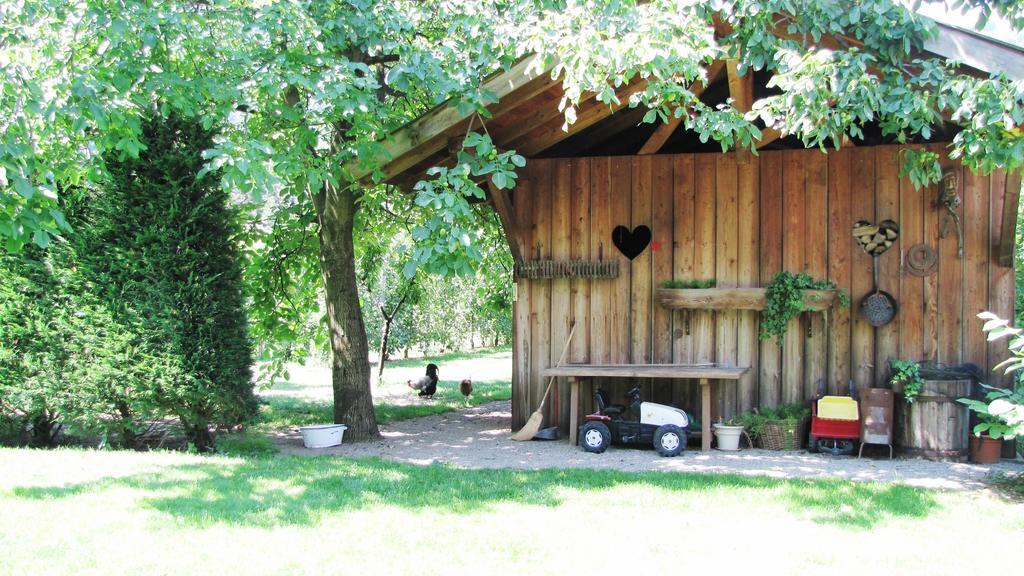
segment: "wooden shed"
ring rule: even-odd
[[[752,407],[807,400],[818,388],[844,394],[851,379],[858,388],[887,385],[887,360],[899,358],[954,364],[970,362],[987,369],[1006,356],[1005,342],[987,343],[975,314],[987,309],[1010,319],[1014,304],[1013,240],[1020,186],[1019,174],[976,175],[954,162],[942,160],[949,188],[961,201],[955,212],[963,227],[959,239],[950,213],[939,203],[940,185],[918,191],[900,174],[901,148],[871,134],[827,153],[803,149],[799,141],[766,131],[758,154],[722,151],[673,124],[641,124],[645,110],[606,106],[592,99],[581,104],[577,122],[566,132],[557,106],[562,86],[548,74],[529,77],[525,61],[488,80],[485,87],[499,96],[485,125],[495,143],[529,158],[513,192],[490,191],[517,262],[512,429],[518,429],[540,402],[547,383],[541,371],[557,364],[573,323],[576,331],[568,345],[567,362],[587,364],[703,364],[750,367],[739,380],[715,386],[710,414],[723,417]],[[803,272],[833,282],[848,294],[853,305],[793,319],[781,343],[758,340],[759,311],[728,303],[736,287],[762,288],[777,271]],[[474,120],[452,107],[440,107],[392,135],[380,165],[390,182],[407,185],[422,177],[427,167],[450,162],[453,147]],[[941,35],[926,47],[934,54],[963,61],[982,73],[999,70],[1015,78],[1024,77],[1024,60],[1019,49],[949,27],[941,27]],[[898,239],[878,260],[878,288],[892,295],[899,309],[893,321],[876,329],[859,313],[858,302],[875,290],[872,260],[851,234],[856,221],[876,222],[898,222]],[[731,96],[739,109],[764,93],[767,74],[737,75],[734,62],[715,62],[701,99],[713,106]],[[662,281],[714,279],[725,303],[679,309],[658,291]],[[694,380],[643,380],[645,398],[700,411],[699,388]],[[563,382],[548,405],[548,420],[567,430],[571,409],[592,410],[589,393],[574,399]],[[613,231],[621,225],[629,234],[646,225],[650,242],[637,238],[639,253],[630,259],[614,245]],[[942,151],[954,132],[938,126],[932,141],[915,144]],[[631,381],[614,379],[598,383],[619,400]],[[911,267],[912,249],[937,259],[933,267]],[[644,85],[640,79],[618,91],[621,102]]]

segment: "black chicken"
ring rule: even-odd
[[[419,391],[419,396],[423,398],[431,398],[436,393],[438,380],[438,365],[431,363],[426,366],[426,374],[414,380],[407,380],[407,385],[411,388]]]

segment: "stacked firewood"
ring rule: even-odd
[[[862,220],[855,223],[853,227],[853,236],[865,252],[873,256],[878,256],[885,252],[895,243],[899,236],[899,228],[896,222],[889,220],[885,220],[876,225]]]

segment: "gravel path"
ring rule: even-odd
[[[510,440],[510,401],[501,401],[445,414],[398,422],[381,427],[383,439],[374,442],[350,443],[327,449],[305,449],[298,429],[281,432],[275,439],[282,454],[303,455],[332,455],[348,457],[377,457],[419,465],[442,463],[464,468],[507,468],[532,469],[568,467],[581,468],[719,473],[731,473],[788,478],[840,478],[858,481],[900,482],[921,487],[951,489],[976,489],[985,487],[985,480],[995,471],[1024,473],[1024,465],[1019,461],[1005,461],[997,465],[982,465],[909,459],[834,457],[802,451],[783,452],[746,449],[732,454],[715,450],[707,453],[691,448],[678,458],[661,458],[653,450],[613,447],[603,454],[589,454],[565,440],[551,441],[514,442]]]

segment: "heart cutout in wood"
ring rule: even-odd
[[[645,225],[638,226],[631,231],[625,226],[620,225],[614,228],[612,234],[612,239],[614,244],[624,256],[631,260],[635,259],[639,255],[646,249],[650,242],[652,237],[650,228]]]
[[[863,220],[857,221],[853,226],[853,236],[864,251],[872,256],[880,256],[895,244],[899,237],[899,226],[895,221],[887,219],[875,225]]]

